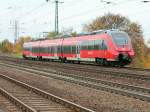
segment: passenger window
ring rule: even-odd
[[[102,48],[103,50],[107,50],[107,46],[105,41],[103,39],[102,42]]]

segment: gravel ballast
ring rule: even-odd
[[[97,112],[150,112],[150,103],[136,99],[131,98],[124,96],[119,95],[111,93],[98,90],[92,89],[78,85],[54,79],[41,76],[40,76],[26,72],[21,71],[13,68],[3,67],[0,66],[0,73],[6,74],[9,75],[9,76],[19,80],[32,85],[39,88],[58,96],[73,102],[91,109],[96,111]]]

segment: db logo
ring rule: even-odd
[[[89,55],[94,54],[92,52],[88,52]]]
[[[122,50],[125,50],[125,48],[122,48]]]

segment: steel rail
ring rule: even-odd
[[[100,71],[96,71],[93,73],[99,73],[106,74],[111,76],[120,77],[130,78],[139,80],[150,81],[150,76],[146,75],[131,73],[126,73],[114,71],[98,70]],[[87,72],[91,73],[90,72],[90,69],[87,69],[86,73]],[[84,71],[85,72],[85,70],[81,70],[84,68],[80,68],[80,71]],[[66,66],[65,70],[67,68],[68,69]],[[23,63],[22,66],[24,65]],[[37,66],[36,64],[35,66]],[[21,64],[20,65],[21,67]],[[73,70],[73,67],[72,68]]]
[[[119,69],[138,70],[138,71],[148,71],[149,73],[150,69],[147,68],[144,69],[144,68],[136,68],[136,67],[123,67]],[[24,59],[23,58],[15,58],[15,57],[10,57],[10,56],[0,56],[0,58],[7,60],[7,58],[9,58],[9,62],[11,60],[12,61],[13,58],[13,61],[16,61],[17,60],[18,61],[19,60],[19,61],[24,61]],[[84,65],[88,65],[91,66],[92,65],[98,66],[98,64],[95,64],[93,63],[93,64],[90,63],[90,64],[84,63]],[[116,68],[116,67],[107,67],[107,68]],[[104,66],[100,66],[100,67],[104,67]],[[31,60],[30,60],[31,61]],[[38,61],[39,62],[39,61]],[[119,67],[118,67],[119,68]]]
[[[150,88],[146,88],[137,86],[133,86],[131,85],[118,83],[110,81],[103,80],[99,79],[92,78],[90,77],[86,77],[73,74],[71,74],[60,72],[53,70],[46,69],[42,69],[35,67],[29,67],[27,66],[14,64],[14,66],[16,65],[20,67],[26,68],[28,68],[30,73],[31,72],[38,74],[42,74],[43,73],[39,73],[42,71],[47,73],[51,73],[60,75],[65,76],[72,78],[80,79],[81,80],[88,81],[99,84],[102,84],[115,87],[129,89],[129,90],[131,89],[137,91],[145,92],[146,93],[150,93]],[[33,71],[30,71],[31,68],[38,71],[41,71],[39,72],[34,71],[36,72]],[[12,65],[11,67],[13,67]],[[22,68],[18,68],[20,69]],[[23,68],[22,70],[24,70]],[[44,72],[43,74],[45,74]]]
[[[18,107],[22,110],[26,112],[38,112],[36,110],[30,107],[18,99],[16,98],[11,94],[4,90],[5,89],[0,88],[0,94],[7,98],[9,100]]]
[[[54,71],[46,71],[48,72],[41,70],[37,70],[36,68],[32,68],[32,69],[28,67],[22,66],[24,67],[22,67],[16,66],[18,67],[14,67],[20,70],[26,71],[32,73],[44,76],[53,78],[69,82],[77,84],[84,86],[85,86],[96,89],[101,90],[107,91],[123,95],[128,96],[139,99],[146,101],[150,101],[150,97],[149,95],[145,95],[145,92],[148,93],[150,93],[150,89],[148,88],[139,87],[130,85],[126,85],[118,83],[111,82],[109,81],[99,80],[87,77],[83,77],[79,76],[66,74],[61,72],[57,72],[53,70]],[[4,66],[13,67],[14,65],[13,66],[9,65],[6,65]],[[137,90],[135,91],[132,90]],[[142,93],[143,91],[144,93]]]
[[[12,78],[4,75],[2,74],[0,74],[0,77],[7,80],[12,82],[25,88],[41,96],[42,96],[47,99],[53,101],[62,105],[66,107],[76,111],[77,112],[96,112],[92,110],[91,110],[77,104],[71,102],[67,100],[63,99],[59,97],[44,91],[37,88],[29,85],[27,84]],[[31,112],[37,112],[35,111],[28,111]]]

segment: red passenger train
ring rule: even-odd
[[[27,59],[28,58],[36,58],[40,60],[45,59],[51,59],[60,60],[64,62],[70,61],[74,62],[78,62],[84,61],[93,62],[104,65],[119,65],[123,66],[131,63],[132,59],[134,56],[134,51],[132,47],[131,41],[127,33],[122,31],[116,30],[99,30],[101,31],[97,31],[86,34],[80,34],[75,37],[67,37],[69,38],[62,37],[61,39],[47,40],[40,40],[28,42],[23,45],[24,48],[23,53],[23,57]]]

